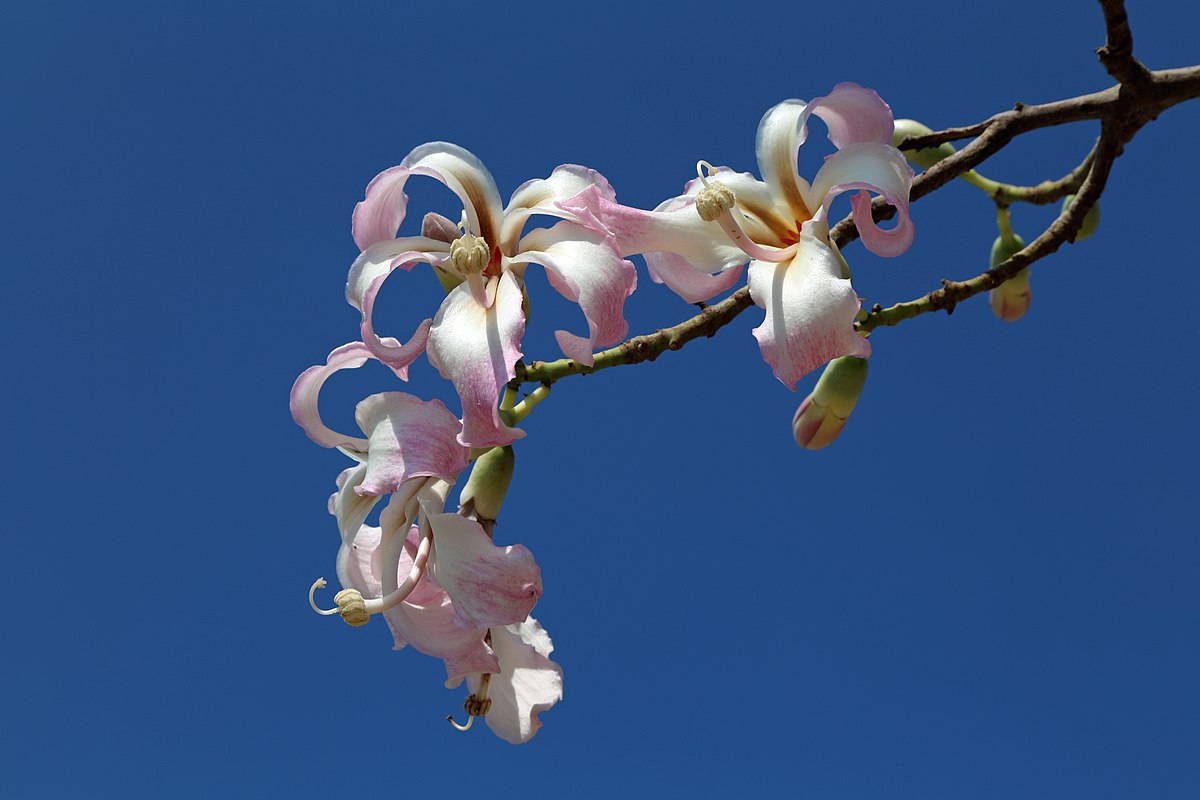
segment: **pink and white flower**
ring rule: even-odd
[[[362,252],[351,267],[346,288],[347,300],[362,313],[361,335],[367,349],[405,379],[408,366],[426,349],[431,363],[454,384],[464,407],[460,443],[476,448],[507,444],[525,434],[502,421],[496,405],[504,385],[514,377],[525,323],[524,271],[531,262],[543,265],[553,288],[580,306],[588,323],[586,336],[558,330],[556,336],[564,355],[591,364],[593,349],[621,342],[627,331],[622,304],[637,286],[635,268],[618,254],[606,230],[587,214],[568,210],[571,198],[586,190],[615,203],[615,195],[602,174],[576,165],[559,166],[549,178],[530,181],[518,188],[504,208],[491,174],[474,155],[455,145],[436,141],[414,149],[400,165],[384,171],[371,182],[353,215],[353,235]],[[382,284],[395,269],[408,270],[423,262],[439,267],[461,283],[451,290],[433,318],[422,321],[407,342],[381,337],[374,330],[373,309]],[[405,183],[415,175],[432,177],[450,188],[464,204],[462,223],[457,231],[445,232],[446,226],[427,226],[423,236],[395,238],[406,213]],[[530,215],[554,216],[563,221],[522,234]]]
[[[325,365],[310,368],[297,379],[292,392],[292,414],[313,440],[327,447],[338,447],[361,463],[338,476],[338,490],[328,503],[342,536],[337,570],[344,589],[335,599],[339,608],[319,611],[324,614],[340,613],[351,624],[364,624],[372,614],[394,612],[387,617],[398,636],[439,657],[479,662],[478,648],[487,627],[524,622],[542,591],[540,573],[531,553],[522,545],[496,546],[478,522],[443,510],[452,482],[468,466],[469,450],[457,442],[462,423],[438,400],[428,401],[400,392],[375,393],[358,404],[355,417],[366,438],[341,435],[324,426],[317,411],[320,389],[329,376],[340,369],[359,367],[372,356],[360,342],[334,349]],[[430,592],[443,592],[453,605],[411,620],[404,607],[423,586],[417,598],[427,604]],[[391,496],[377,529],[364,524],[372,508],[385,496]],[[367,552],[373,560],[368,570],[357,561]]]
[[[767,312],[765,322],[753,331],[763,355],[780,381],[793,390],[798,378],[834,358],[850,355],[868,357],[871,345],[852,327],[861,304],[850,283],[848,269],[828,234],[829,206],[837,196],[850,190],[853,218],[867,249],[881,256],[897,256],[910,246],[914,232],[907,208],[913,173],[903,156],[891,144],[893,121],[891,110],[874,91],[849,82],[812,101],[787,100],[768,110],[760,123],[755,144],[761,178],[701,163],[707,169],[685,187],[685,194],[668,200],[652,212],[625,207],[589,191],[559,204],[574,214],[589,213],[603,222],[622,254],[644,253],[654,281],[665,283],[690,303],[706,300],[734,285],[741,264],[750,259],[748,282],[752,299]],[[811,183],[798,176],[796,155],[808,135],[808,121],[814,115],[823,120],[837,152],[827,158]],[[879,194],[895,207],[897,221],[893,229],[880,229],[871,216],[871,193]]]

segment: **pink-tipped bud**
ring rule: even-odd
[[[812,393],[801,403],[794,416],[792,426],[795,439],[800,447],[811,450],[819,450],[830,444],[840,433],[857,402],[866,381],[868,366],[868,360],[849,356],[833,360],[827,366]]]
[[[1006,322],[1016,321],[1025,315],[1031,305],[1031,295],[1029,269],[1024,269],[1011,279],[990,291],[989,296],[990,305],[995,316]],[[1007,260],[1025,247],[1025,243],[1020,236],[1013,234],[1010,238],[998,237],[993,244],[991,255],[991,267],[995,267]]]

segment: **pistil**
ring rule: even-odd
[[[708,181],[717,174],[717,170],[706,161],[698,161],[697,166],[697,174],[704,187],[696,194],[695,203],[698,214],[706,222],[717,222],[736,246],[753,259],[775,263],[787,261],[794,257],[797,248],[795,244],[782,249],[759,245],[750,238],[741,227],[733,211],[736,207],[736,195],[723,183],[716,180]]]
[[[468,722],[464,725],[455,722],[452,715],[448,715],[446,719],[456,730],[465,731],[470,729],[475,718],[479,716],[485,716],[491,708],[492,702],[488,697],[491,673],[483,673],[480,679],[480,692],[469,695],[464,702],[464,709],[469,715]]]

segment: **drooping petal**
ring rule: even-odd
[[[844,191],[859,190],[852,199],[853,215],[865,247],[878,255],[888,257],[902,254],[912,243],[914,231],[909,214],[909,195],[914,174],[903,155],[889,144],[865,142],[850,145],[828,158],[814,179],[808,198],[815,206],[823,206],[827,214],[833,199]],[[869,192],[879,193],[897,209],[895,226],[889,230],[880,229],[871,217]]]
[[[337,479],[338,490],[330,498],[329,509],[336,519],[342,541],[350,542],[357,533],[375,505],[381,498],[377,495],[364,495],[356,491],[367,474],[367,465],[364,463],[342,472]]]
[[[808,115],[814,115],[824,121],[828,129],[828,138],[839,149],[861,142],[891,143],[894,126],[893,114],[890,108],[875,91],[851,82],[844,82],[836,85],[827,95],[815,98],[808,104],[802,126],[806,124]],[[802,133],[801,138],[802,143],[806,135]]]
[[[636,272],[632,263],[622,259],[602,236],[572,222],[560,222],[552,228],[534,230],[521,240],[517,259],[541,264],[545,267],[550,284],[567,299],[579,303],[587,320],[589,335],[582,337],[560,330],[555,335],[566,357],[585,364],[593,364],[593,349],[614,344],[624,339],[629,327],[623,315],[624,301],[636,289]]]
[[[491,174],[477,157],[459,146],[443,142],[432,142],[414,148],[400,165],[381,172],[367,187],[365,199],[355,207],[352,225],[354,238],[360,249],[365,250],[373,244],[394,238],[405,215],[407,200],[403,187],[411,175],[431,176],[449,188],[462,200],[471,232],[483,238],[492,246],[498,244],[502,213],[499,194]]]
[[[765,322],[753,331],[765,359],[778,379],[791,390],[802,376],[836,357],[851,355],[867,358],[870,353],[870,344],[854,330],[853,325],[860,303],[848,279],[843,278],[840,257],[824,239],[827,230],[823,222],[808,222],[803,226],[796,254],[791,262],[772,263],[753,261],[749,269],[749,285],[751,296],[758,305],[766,310]]]
[[[321,420],[318,407],[319,393],[325,381],[334,373],[343,369],[358,368],[374,356],[362,342],[353,342],[337,348],[330,353],[325,364],[311,367],[303,372],[294,383],[290,396],[290,408],[293,419],[315,443],[327,448],[340,447],[350,455],[360,459],[364,458],[367,447],[367,439],[341,434],[331,430]]]
[[[428,358],[444,378],[453,382],[463,404],[463,430],[458,439],[463,445],[473,447],[504,445],[524,436],[524,431],[506,426],[500,419],[496,404],[504,385],[515,376],[514,365],[521,356],[519,344],[524,331],[521,290],[510,272],[501,275],[492,305],[486,309],[478,303],[467,284],[460,285],[449,294],[435,317],[428,344]]]
[[[456,622],[453,607],[444,590],[426,573],[408,599],[383,613],[394,636],[394,649],[399,650],[409,644],[422,653],[438,658],[457,660],[481,669],[499,669],[496,659],[484,641],[487,630],[465,628]],[[344,545],[338,560],[338,577],[343,586],[358,589],[365,598],[378,598],[395,589],[398,582],[393,575],[389,586],[380,572],[382,560],[379,556],[382,529],[364,525],[353,540],[353,546]],[[410,572],[420,535],[416,526],[412,526],[407,535],[403,552],[397,563],[397,573],[401,579]]]
[[[597,171],[579,165],[567,164],[556,168],[548,178],[531,180],[521,185],[513,194],[505,210],[501,239],[503,252],[507,254],[515,253],[522,229],[531,215],[540,214],[563,218],[566,214],[571,219],[601,234],[606,232],[602,223],[589,213],[581,214],[566,210],[570,207],[570,200],[584,190],[594,187],[600,196],[615,202],[615,192],[605,177]],[[576,211],[587,206],[582,204]]]
[[[549,709],[563,697],[562,668],[548,658],[554,647],[548,634],[534,618],[528,618],[523,623],[491,628],[492,647],[499,661],[501,673],[490,676],[488,696],[493,703],[484,718],[492,731],[509,743],[521,744],[533,737],[541,726],[539,713]],[[468,676],[468,687],[473,692],[479,692],[481,675]]]
[[[394,269],[408,270],[421,263],[440,264],[446,257],[449,245],[424,237],[410,237],[377,243],[368,248],[352,263],[346,285],[346,300],[363,314],[359,329],[364,342],[375,356],[393,368],[402,378],[407,379],[407,367],[424,351],[432,319],[427,319],[421,322],[407,343],[402,344],[392,337],[380,338],[374,330],[373,320],[374,304],[383,283]]]
[[[585,190],[570,200],[569,205],[577,214],[590,213],[611,232],[613,246],[622,257],[642,253],[656,282],[665,283],[688,302],[697,302],[708,299],[731,285],[737,276],[722,275],[715,279],[709,274],[738,268],[747,261],[747,256],[729,240],[719,225],[703,221],[696,212],[692,198],[683,197],[668,199],[652,212],[610,202],[594,190]],[[659,254],[673,254],[676,259],[660,259]],[[691,270],[697,276],[689,276],[683,269]]]
[[[430,561],[433,566],[433,575],[444,588],[453,602],[460,623],[467,627],[486,627],[506,624],[525,619],[542,592],[540,572],[529,550],[522,545],[496,546],[477,522],[456,514],[434,513],[427,516],[433,531],[433,549]]]
[[[369,438],[366,474],[356,492],[363,495],[379,495],[397,491],[404,482],[416,476],[437,476],[451,481],[468,465],[468,450],[456,441],[462,425],[440,400],[426,401],[407,393],[386,392],[369,396],[359,403],[356,409],[356,420]]]

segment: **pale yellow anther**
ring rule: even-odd
[[[696,194],[695,206],[700,217],[707,222],[715,221],[735,205],[735,195],[729,188],[719,181],[712,180]]]
[[[365,602],[360,592],[354,589],[344,589],[335,595],[334,600],[344,621],[351,626],[361,626],[367,624],[370,618]]]
[[[451,243],[450,260],[455,272],[462,277],[482,273],[488,264],[490,257],[490,251],[487,243],[483,238],[467,233]]]

